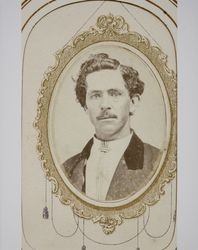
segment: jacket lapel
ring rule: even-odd
[[[86,145],[80,154],[78,154],[75,156],[71,158],[70,162],[67,161],[66,166],[68,166],[67,169],[67,175],[71,181],[72,184],[79,190],[85,193],[85,188],[86,182],[85,184],[86,177],[85,179],[86,167],[87,159],[88,159],[90,154],[91,148],[93,144],[93,137]]]
[[[120,161],[112,179],[107,195],[106,200],[114,200],[121,199],[128,196],[129,195],[131,195],[137,191],[138,183],[139,179],[135,176],[139,174],[143,167],[144,161],[144,145],[143,143],[134,132],[133,135],[129,144]]]
[[[129,144],[129,145],[126,150],[124,154],[124,158],[128,169],[136,170],[137,169],[141,169],[143,168],[144,158],[144,144],[140,139],[134,132],[133,135]]]

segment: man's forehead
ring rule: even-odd
[[[119,89],[126,89],[124,80],[123,79],[120,71],[118,70],[100,70],[102,71],[94,72],[88,75],[86,79],[88,92],[89,91],[96,90]]]

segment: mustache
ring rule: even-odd
[[[95,118],[98,120],[100,120],[112,118],[116,118],[118,117],[114,114],[113,114],[106,110],[103,111],[99,114],[100,115]]]

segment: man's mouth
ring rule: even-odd
[[[101,115],[97,117],[97,120],[104,120],[111,119],[115,119],[118,117],[115,115],[111,114],[107,114],[105,115]]]

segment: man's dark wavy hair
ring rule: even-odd
[[[87,85],[86,80],[87,75],[91,74],[91,73],[107,69],[115,70],[119,69],[124,80],[126,88],[128,89],[131,100],[133,96],[138,94],[139,95],[143,94],[144,88],[144,82],[143,82],[139,79],[139,75],[138,71],[137,71],[131,67],[122,65],[119,61],[115,59],[109,58],[109,55],[105,53],[100,53],[98,54],[92,55],[92,57],[84,62],[81,66],[77,81],[76,82],[76,88],[75,88],[77,99],[83,108],[86,108],[86,89]]]

